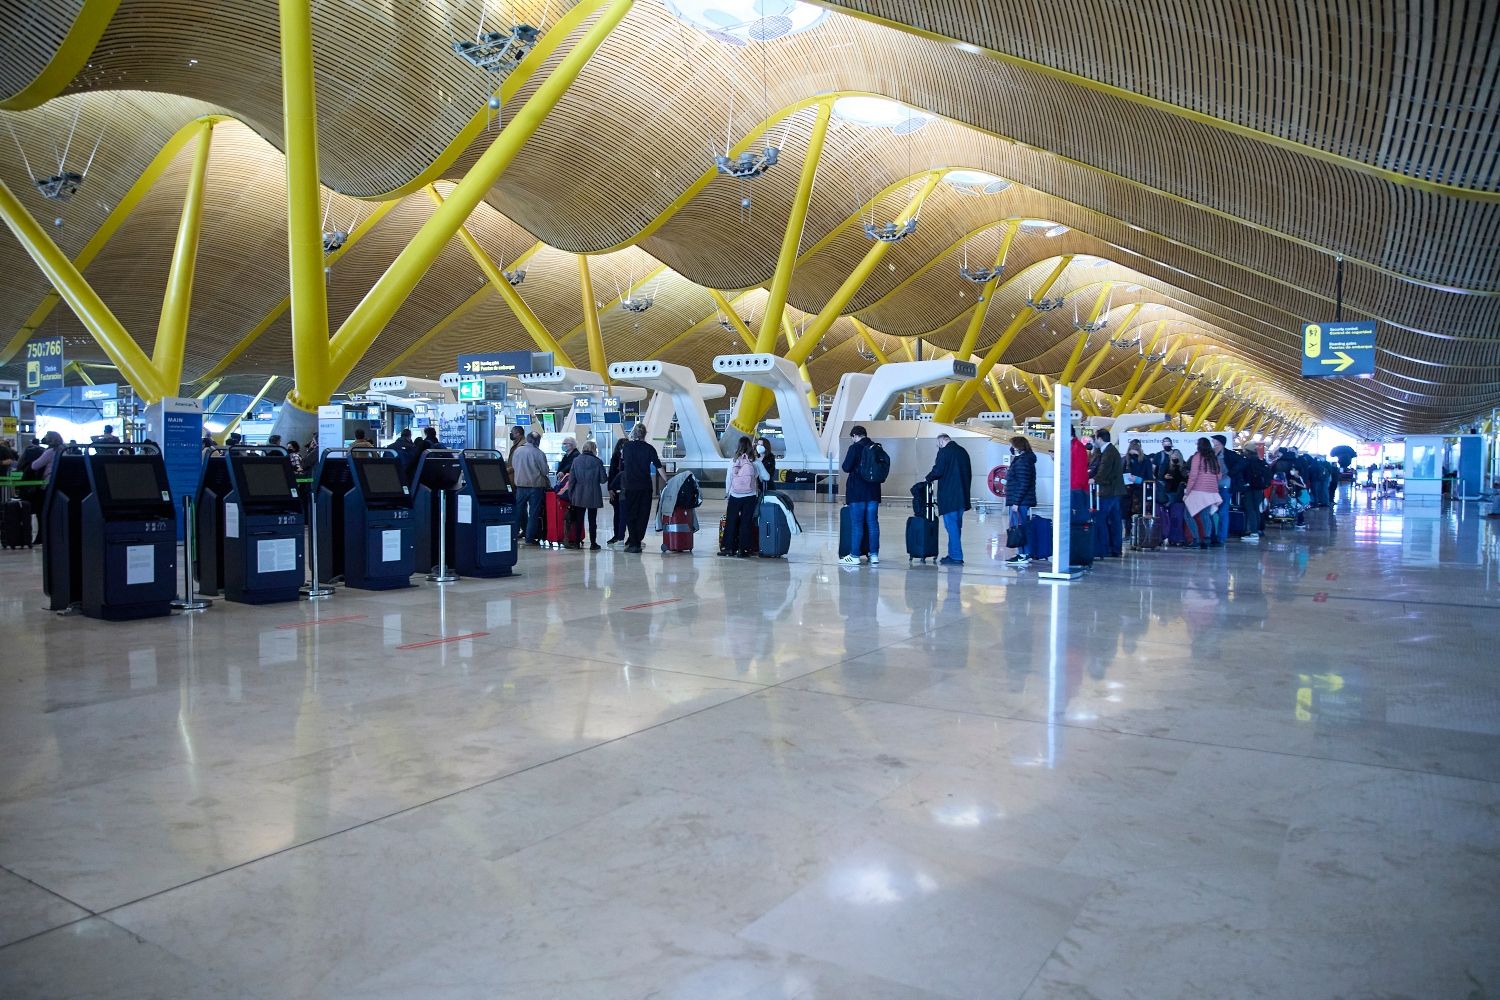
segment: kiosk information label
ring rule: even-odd
[[[486,529],[486,553],[490,554],[509,551],[511,547],[510,539],[511,531],[511,525],[488,525]]]
[[[239,505],[234,503],[226,503],[224,511],[224,534],[226,538],[240,538],[240,530]]]
[[[155,582],[155,547],[151,545],[126,545],[126,574],[125,581],[127,586],[147,585]]]
[[[394,562],[400,560],[402,552],[402,532],[398,530],[383,530],[382,535],[382,562]]]
[[[457,522],[463,524],[472,524],[473,497],[467,494],[461,494],[456,497]]]
[[[261,573],[273,573],[292,572],[297,570],[297,550],[296,539],[290,538],[264,539],[257,541],[257,570]]]

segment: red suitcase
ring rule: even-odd
[[[663,543],[660,549],[664,552],[691,552],[693,548],[694,531],[692,525],[694,514],[692,510],[677,509],[663,516]]]
[[[547,544],[560,548],[566,540],[567,525],[567,515],[570,505],[566,500],[559,498],[555,492],[549,490],[545,495],[545,536]]]

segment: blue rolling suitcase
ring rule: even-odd
[[[776,558],[786,556],[790,548],[791,533],[786,514],[781,507],[761,499],[758,510],[758,555],[763,558]],[[790,501],[784,498],[784,494],[777,494],[778,498],[791,509]]]
[[[1050,559],[1053,553],[1052,542],[1052,520],[1035,515],[1031,515],[1028,530],[1028,542],[1027,553],[1033,561]]]

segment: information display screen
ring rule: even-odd
[[[368,499],[380,500],[404,497],[399,467],[393,462],[370,460],[362,460],[354,463],[361,477],[363,490]]]
[[[469,463],[469,472],[476,492],[482,494],[491,494],[507,492],[509,485],[503,462],[497,461],[478,461]]]
[[[105,488],[112,502],[119,503],[161,502],[163,489],[158,473],[159,463],[148,460],[117,460],[104,463]]]
[[[251,502],[290,499],[292,484],[286,463],[279,460],[242,460],[239,467],[243,481],[242,485],[246,495],[241,499]]]

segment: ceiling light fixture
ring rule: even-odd
[[[516,24],[506,31],[479,32],[474,40],[460,39],[451,44],[452,50],[472,65],[482,70],[502,76],[507,75],[529,55],[539,37],[539,30],[530,24]]]
[[[767,42],[811,29],[826,19],[827,11],[815,5],[794,0],[665,0],[668,11],[679,20],[698,29],[719,42],[737,46],[745,46],[753,42]]]
[[[899,242],[914,232],[917,226],[918,219],[914,217],[901,224],[894,221],[879,225],[868,221],[864,223],[864,231],[866,236],[873,241],[888,243]]]
[[[885,129],[898,136],[914,134],[931,121],[931,117],[905,104],[882,97],[858,95],[839,98],[834,103],[832,109],[834,115],[849,123],[870,128]]]

